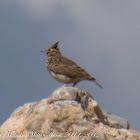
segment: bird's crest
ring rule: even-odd
[[[58,43],[61,41],[57,41],[57,42],[53,44],[50,48],[53,49],[60,49],[58,47]]]

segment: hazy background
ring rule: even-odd
[[[87,91],[92,94],[102,108],[111,113],[127,119],[134,128],[140,131],[140,92],[139,94],[140,88],[140,0],[105,0],[107,1],[99,0],[68,0],[70,1],[62,0],[15,0],[11,1],[7,0],[0,0],[0,125],[10,116],[14,109],[29,102],[38,101],[49,96],[55,89],[63,85],[51,78],[45,67],[46,56],[39,52],[49,47],[58,40],[60,40],[59,46],[63,55],[73,60],[88,71],[92,75],[96,77],[98,82],[102,84],[104,88],[103,90],[91,82],[83,81],[75,86]]]

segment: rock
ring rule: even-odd
[[[128,121],[124,119],[110,114],[102,110],[92,96],[87,92],[71,87],[64,87],[56,90],[52,93],[50,97],[46,99],[42,99],[42,100],[38,102],[30,103],[26,104],[22,107],[17,108],[12,114],[10,118],[5,122],[3,124],[0,128],[0,140],[59,140],[140,140],[140,134],[135,130],[131,126]]]
[[[110,115],[112,114],[106,112],[102,110],[103,113],[106,119],[106,121],[107,121],[109,126],[117,128],[123,128],[127,129],[131,128],[130,124],[129,123],[126,119],[121,118],[114,115]]]

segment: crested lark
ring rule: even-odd
[[[90,74],[71,60],[61,55],[61,53],[58,47],[58,45],[59,41],[57,42],[49,48],[41,52],[48,55],[48,60],[46,62],[46,66],[48,70],[52,77],[58,81],[62,82],[63,83],[70,84],[68,83],[73,83],[73,87],[79,82],[83,80],[88,80],[92,81],[96,84],[101,88],[103,88],[101,84],[98,83],[94,77],[90,76]]]

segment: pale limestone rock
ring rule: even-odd
[[[11,116],[0,128],[0,140],[140,140],[140,134],[135,130],[131,127],[127,120],[121,118],[110,114],[102,110],[92,96],[87,92],[80,90],[76,88],[68,87],[64,87],[56,90],[52,93],[50,97],[46,99],[42,99],[41,101],[32,103],[25,104],[23,107],[20,107],[13,112]]]

